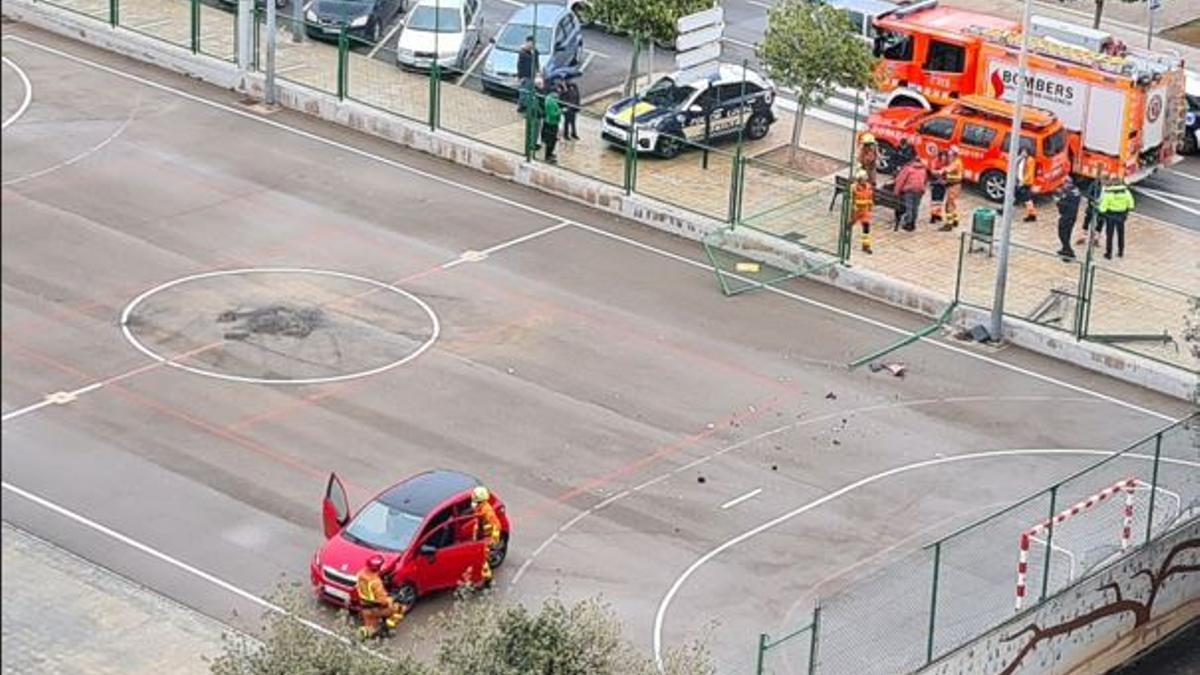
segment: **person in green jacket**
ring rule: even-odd
[[[545,97],[542,112],[541,138],[545,148],[545,160],[549,163],[557,163],[557,158],[555,154],[555,148],[558,140],[559,130],[562,115],[561,106],[556,92],[552,89]]]
[[[1106,245],[1104,257],[1111,260],[1114,234],[1117,239],[1117,257],[1123,257],[1125,237],[1125,223],[1128,213],[1134,209],[1135,203],[1131,190],[1120,179],[1116,180],[1102,188],[1098,209],[1099,217],[1104,225],[1106,240]]]

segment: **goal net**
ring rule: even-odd
[[[1052,517],[1032,525],[1020,535],[1016,603],[1016,610],[1022,609],[1026,596],[1040,596],[1044,582],[1047,596],[1064,588],[1090,571],[1122,553],[1131,545],[1144,540],[1151,515],[1151,502],[1153,497],[1153,533],[1165,529],[1179,517],[1182,504],[1181,496],[1162,488],[1154,488],[1148,483],[1131,476],[1087,497]]]

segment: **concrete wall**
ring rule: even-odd
[[[1200,615],[1200,517],[1193,520],[1145,547],[1136,550],[1112,564],[918,672],[923,675],[1099,675],[1123,663]],[[1196,657],[1200,663],[1200,644]]]
[[[726,224],[638,195],[626,195],[622,189],[544,164],[526,162],[519,156],[445,131],[431,131],[428,126],[282,80],[277,85],[280,105],[521,184],[627,218],[664,231],[698,241]],[[138,34],[110,27],[104,23],[30,0],[3,0],[4,14],[35,26],[259,98],[263,95],[264,77],[259,73],[239,71],[234,65]],[[1200,376],[1104,345],[1074,341],[1063,333],[1012,319],[1006,322],[1005,338],[1015,345],[1191,402],[1200,400]],[[811,277],[839,288],[931,317],[940,315],[951,298],[856,267],[835,265]],[[723,247],[753,259],[787,269],[816,266],[829,261],[829,257],[806,250],[790,242],[754,231],[740,230],[725,237]],[[983,323],[986,317],[982,311],[962,307],[953,314],[952,324],[962,328]]]

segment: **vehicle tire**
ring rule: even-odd
[[[899,153],[897,149],[889,143],[880,141],[878,144],[879,151],[876,166],[879,173],[891,175],[895,173],[898,169],[899,158],[898,157]]]
[[[678,156],[683,149],[682,142],[676,137],[663,134],[660,138],[655,151],[662,157],[666,159],[672,159]]]
[[[1003,203],[1005,189],[1006,177],[1004,173],[998,170],[993,169],[984,172],[979,181],[979,186],[989,200],[999,203]]]
[[[488,563],[493,570],[499,568],[504,562],[507,556],[508,538],[508,534],[503,534],[499,545],[490,549],[488,557]]]
[[[406,608],[406,609],[414,605],[418,596],[416,586],[410,582],[406,582],[391,593],[392,599]]]
[[[759,140],[766,136],[769,132],[771,123],[767,115],[763,113],[755,113],[747,123],[745,131],[746,137],[750,140]]]
[[[1180,144],[1180,153],[1189,155],[1196,154],[1200,149],[1200,142],[1197,140],[1195,132],[1191,130],[1185,129],[1185,133]]]

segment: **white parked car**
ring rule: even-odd
[[[407,16],[398,38],[397,59],[401,66],[416,68],[431,68],[435,60],[442,68],[462,70],[467,67],[471,55],[479,44],[482,19],[480,0],[418,0]]]

